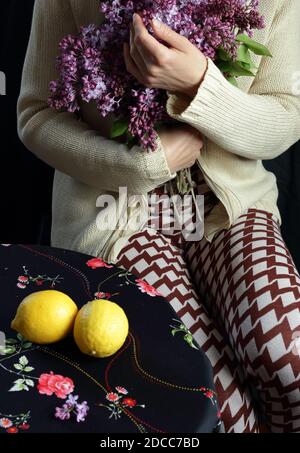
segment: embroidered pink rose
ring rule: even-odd
[[[92,258],[94,259],[90,259],[86,264],[93,269],[101,268],[103,267],[108,268],[112,268],[113,266],[106,263],[102,259],[98,258]]]
[[[55,375],[52,371],[48,374],[45,373],[40,376],[39,381],[37,387],[40,394],[44,394],[50,396],[54,394],[59,398],[64,399],[73,392],[74,388],[74,384],[72,379],[59,375]]]
[[[154,287],[150,285],[146,282],[140,279],[137,279],[136,282],[141,292],[146,293],[150,296],[153,297],[157,296],[161,296],[161,295]]]

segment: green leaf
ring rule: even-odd
[[[16,348],[13,346],[6,347],[2,346],[0,348],[0,353],[5,355],[9,355],[14,353],[16,352]]]
[[[23,371],[26,372],[30,372],[34,370],[34,368],[30,366],[26,366],[28,367],[25,367]]]
[[[25,356],[21,356],[19,359],[19,363],[24,366],[25,366],[29,363],[27,357]]]
[[[188,342],[188,343],[192,343],[193,342],[193,338],[191,334],[187,334],[184,336],[184,340]]]
[[[16,344],[19,342],[15,339],[13,338],[9,338],[5,340],[6,344]]]
[[[117,119],[113,124],[111,129],[110,136],[112,139],[123,135],[127,132],[129,123],[128,124],[128,120],[124,119]]]
[[[34,387],[34,381],[30,379],[26,379],[25,382],[28,386],[33,387]]]
[[[10,391],[8,392],[15,392],[24,390],[24,385],[22,384],[16,384],[8,390]]]
[[[253,65],[250,54],[249,49],[246,45],[242,43],[239,47],[237,53],[237,61],[243,62],[249,64],[250,66]]]
[[[19,384],[17,385],[21,384],[20,385],[23,384],[24,384],[25,380],[23,378],[19,378],[21,379],[16,379],[18,380],[14,381],[14,384]]]
[[[25,343],[24,343],[22,347],[24,348],[22,349],[28,349],[32,347],[32,343],[28,342],[27,342]]]
[[[136,137],[132,136],[130,132],[127,129],[126,135],[127,139],[126,137],[126,145],[130,148],[134,145],[136,141]]]
[[[238,83],[236,77],[232,76],[227,76],[229,77],[226,77],[229,82],[234,86],[238,87]]]
[[[234,61],[236,62],[224,62],[219,64],[219,68],[223,73],[227,73],[231,76],[237,77],[242,76],[254,76],[255,74],[250,70],[245,67],[244,67],[242,62]]]
[[[18,364],[14,364],[14,368],[18,370],[23,370],[23,366],[22,365],[17,363]]]
[[[24,338],[19,332],[17,335],[17,339],[22,342],[23,342]]]
[[[221,48],[217,50],[217,59],[224,61],[231,61],[232,59],[232,57],[222,48]]]
[[[272,55],[266,46],[254,40],[247,35],[245,34],[241,34],[236,37],[236,41],[243,43],[252,51],[257,55],[272,57]]]

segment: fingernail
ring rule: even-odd
[[[136,23],[137,19],[137,15],[135,12],[133,15],[133,23]]]

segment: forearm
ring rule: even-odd
[[[34,11],[31,34],[23,71],[21,89],[17,107],[18,119],[18,132],[21,139],[30,151],[49,165],[86,184],[108,191],[118,191],[120,186],[126,186],[130,192],[137,193],[149,191],[173,177],[167,164],[159,138],[158,141],[158,151],[149,153],[137,146],[129,150],[127,146],[111,140],[106,139],[90,128],[88,124],[78,120],[75,114],[55,111],[49,108],[47,102],[50,81],[56,78],[55,62],[58,51],[58,44],[65,35],[78,33],[73,17],[69,2],[60,0],[36,0]]]
[[[130,151],[127,146],[100,136],[85,123],[77,120],[75,116],[69,113],[61,113],[55,112],[46,107],[34,114],[22,109],[22,98],[19,102],[19,135],[26,146],[38,157],[51,166],[68,175],[84,183],[106,191],[118,191],[120,186],[126,186],[131,193],[139,193],[149,191],[173,177],[170,173],[160,141],[158,140],[159,149],[149,154],[136,145]]]
[[[211,67],[199,89],[195,98],[190,102],[187,97],[170,94],[167,104],[168,112],[173,118],[191,125],[221,147],[240,156],[253,159],[271,159],[282,153],[300,138],[300,125],[299,116],[300,112],[299,101],[290,99],[290,102],[286,106],[277,98],[267,95],[248,94],[231,85],[215,67]]]
[[[297,0],[287,0],[281,3],[281,7],[275,16],[266,44],[273,56],[272,58],[263,57],[248,94],[230,84],[210,59],[208,69],[195,97],[191,99],[183,95],[175,95],[168,92],[169,98],[167,104],[168,113],[175,119],[190,124],[218,145],[230,152],[252,159],[270,159],[282,153],[300,138],[300,97],[293,92],[293,76],[300,71],[300,56],[299,52],[300,38],[300,8]]]

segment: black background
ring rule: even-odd
[[[21,73],[29,35],[33,4],[35,0],[9,0],[1,3],[0,50],[0,70],[5,72],[7,80],[7,96],[0,96],[1,132],[1,202],[0,242],[38,243],[47,244],[49,240],[49,232],[53,170],[35,158],[31,153],[26,150],[18,138],[16,130],[16,103],[19,92]],[[275,160],[265,162],[265,166],[276,174],[280,192],[279,205],[283,219],[282,231],[285,240],[292,254],[299,270],[300,266],[300,249],[298,245],[300,241],[300,153],[300,142]]]

